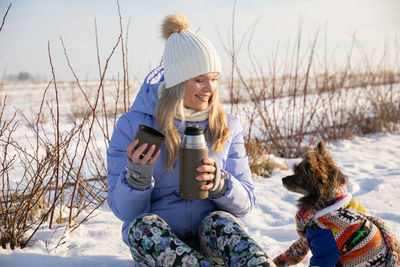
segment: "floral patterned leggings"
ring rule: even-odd
[[[217,211],[209,214],[203,221],[199,228],[200,242],[197,252],[196,246],[191,246],[179,239],[172,231],[165,221],[158,216],[153,214],[146,214],[138,217],[131,223],[128,234],[128,238],[131,252],[133,258],[139,266],[180,266],[184,267],[189,266],[255,266],[276,266],[256,243],[242,228],[239,221],[232,215],[226,212],[221,211]]]

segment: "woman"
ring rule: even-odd
[[[109,186],[108,203],[115,215],[124,222],[122,232],[125,243],[130,247],[133,258],[137,263],[147,266],[210,266],[221,265],[272,266],[272,262],[257,244],[244,232],[238,219],[250,212],[254,205],[255,199],[250,171],[243,143],[241,128],[235,118],[224,113],[218,98],[218,77],[221,72],[220,59],[215,49],[209,41],[200,35],[187,30],[188,25],[184,15],[171,15],[164,20],[162,30],[166,43],[163,56],[163,65],[152,71],[145,80],[130,110],[119,118],[108,149],[108,180]],[[184,200],[179,197],[179,161],[178,154],[181,137],[185,128],[189,124],[199,125],[205,133],[209,150],[209,156],[197,170],[208,174],[196,176],[196,180],[208,182],[200,188],[209,191],[209,198],[202,200]],[[161,131],[166,136],[165,145],[153,155],[153,144],[143,158],[139,156],[147,149],[147,143],[137,147],[138,140],[133,140],[134,134],[141,123]]]

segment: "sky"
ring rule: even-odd
[[[68,67],[61,44],[61,37],[66,47],[68,56],[78,77],[82,80],[99,78],[96,53],[95,20],[98,28],[100,55],[102,67],[117,40],[120,31],[117,4],[114,0],[13,0],[0,0],[0,20],[4,15],[8,5],[13,3],[0,34],[0,80],[8,75],[26,72],[45,81],[51,78],[48,50],[48,43],[57,80],[70,80],[74,77]],[[371,53],[380,53],[385,42],[399,46],[400,22],[400,1],[396,0],[236,0],[235,29],[236,48],[241,40],[245,40],[238,55],[238,62],[245,65],[249,64],[247,54],[248,50],[264,65],[275,51],[286,51],[287,44],[293,44],[298,36],[298,29],[301,24],[303,45],[307,48],[318,30],[317,52],[322,54],[326,50],[328,55],[338,61],[344,58],[350,48],[353,35]],[[233,0],[172,0],[168,1],[158,0],[147,1],[131,0],[120,0],[123,28],[128,34],[128,62],[130,78],[143,79],[147,72],[160,63],[164,42],[160,36],[161,21],[166,15],[181,12],[188,18],[190,30],[200,33],[212,42],[221,56],[225,73],[229,73],[230,65],[229,57],[223,48],[228,46],[232,23]],[[117,78],[122,76],[121,54],[119,49],[111,60],[107,78]],[[253,31],[250,49],[248,49],[249,33]],[[129,31],[126,30],[129,21]]]

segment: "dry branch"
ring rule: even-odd
[[[8,7],[4,16],[3,15],[2,23],[0,27],[0,32],[1,32],[4,26],[7,15],[12,5],[12,3],[10,3]]]

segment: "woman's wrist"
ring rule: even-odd
[[[227,189],[227,182],[225,181],[229,175],[225,172],[221,170],[217,163],[215,161],[214,165],[216,169],[215,174],[214,182],[214,186],[209,190],[209,197],[212,198],[217,198],[225,194],[225,193]]]
[[[131,159],[127,157],[128,164],[126,176],[125,176],[128,183],[130,185],[134,188],[138,190],[144,190],[150,186],[151,184],[152,177],[153,173],[153,165],[146,164],[146,165],[139,164],[133,163]]]

